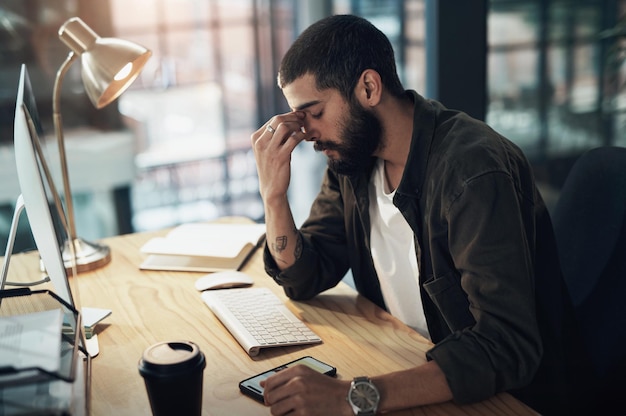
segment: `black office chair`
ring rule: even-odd
[[[590,387],[595,397],[593,407],[601,414],[626,414],[626,147],[601,147],[586,152],[575,162],[565,182],[553,213],[553,223],[564,277],[569,291],[586,348],[589,352],[596,377]]]

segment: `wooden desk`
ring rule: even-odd
[[[289,308],[321,336],[324,341],[321,345],[267,349],[255,358],[249,357],[203,302],[193,285],[199,273],[141,271],[137,268],[141,260],[139,247],[156,233],[143,233],[114,237],[103,241],[111,247],[113,262],[103,268],[78,276],[79,301],[85,306],[113,309],[113,314],[98,327],[100,354],[92,361],[92,415],[150,415],[150,409],[143,381],[136,368],[144,349],[156,342],[181,339],[196,342],[206,356],[207,364],[204,374],[203,415],[268,415],[268,409],[238,392],[238,381],[305,355],[311,355],[337,367],[339,378],[348,379],[361,375],[374,375],[407,368],[424,362],[429,342],[343,283],[308,302],[294,302],[287,299],[281,290],[263,270],[261,251],[257,251],[243,270],[254,277],[256,286],[268,287],[284,299]],[[456,406],[452,402],[392,413],[396,415],[527,415],[536,413],[508,394],[501,394],[491,399],[471,406]],[[8,280],[26,280],[37,275],[38,257],[36,253],[12,256]]]

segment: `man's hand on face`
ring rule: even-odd
[[[303,124],[305,116],[303,112],[297,111],[274,116],[251,136],[252,146],[255,156],[259,180],[261,197],[267,202],[273,198],[285,198],[290,180],[290,172],[291,154],[295,148],[306,136]]]
[[[275,416],[282,415],[317,415],[324,416],[328,415],[347,416],[354,415],[346,399],[350,386],[350,381],[340,380],[320,373],[304,365],[298,365],[280,371],[260,383],[264,388],[265,405],[270,406],[271,414]]]

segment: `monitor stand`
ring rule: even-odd
[[[17,232],[17,228],[20,216],[25,207],[23,197],[21,194],[17,199],[9,233],[9,235],[6,247],[2,270],[0,274],[0,290],[3,290],[5,286],[8,273],[9,264],[15,241]]]
[[[4,290],[6,285],[15,286],[23,286],[28,287],[48,282],[51,280],[47,277],[37,281],[23,283],[11,282],[7,282],[9,265],[17,233],[17,229],[20,217],[25,207],[22,195],[17,198],[11,224],[2,267],[0,274],[0,290]],[[83,341],[85,348],[91,357],[97,356],[99,352],[99,347],[97,335],[94,330],[97,324],[112,313],[110,309],[90,308],[83,307],[81,310],[81,317],[83,324],[82,338],[88,335]]]

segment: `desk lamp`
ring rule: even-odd
[[[85,90],[92,104],[98,109],[105,107],[121,95],[136,78],[151,55],[151,51],[131,42],[114,38],[101,38],[79,18],[73,17],[64,23],[59,30],[59,37],[71,50],[68,56],[57,73],[53,89],[53,122],[59,150],[68,226],[68,240],[65,244],[63,254],[67,267],[71,266],[74,259],[77,272],[93,270],[107,264],[111,260],[109,246],[89,242],[77,237],[62,125],[60,110],[60,100],[62,80],[73,62],[80,56],[82,67],[82,79]],[[73,243],[74,256],[71,249],[69,243]]]

